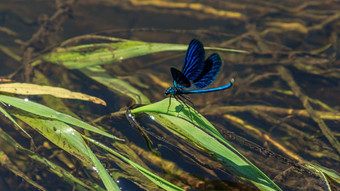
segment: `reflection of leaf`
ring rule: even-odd
[[[36,130],[42,135],[55,144],[72,155],[76,157],[82,161],[84,165],[90,168],[94,168],[97,172],[101,178],[107,190],[120,190],[118,186],[112,179],[105,169],[94,154],[81,137],[80,133],[75,130],[71,127],[61,121],[48,119],[38,118],[34,116],[25,115],[25,113],[20,111],[14,114],[14,115],[29,125]]]
[[[0,101],[20,109],[30,113],[44,117],[58,120],[67,123],[71,124],[90,131],[112,138],[117,139],[116,137],[99,129],[80,120],[73,117],[56,111],[50,108],[40,104],[33,102],[13,97],[2,95],[0,95]]]
[[[89,44],[70,47],[65,48],[61,47],[56,49],[52,52],[43,56],[43,60],[57,64],[63,65],[71,69],[77,69],[92,66],[107,64],[121,61],[126,59],[149,54],[158,52],[171,51],[186,51],[188,45],[179,44],[159,43],[149,43],[138,41],[123,40],[113,43],[103,43]],[[230,49],[207,47],[205,47],[206,50],[211,49],[222,51],[245,53],[245,51]],[[38,64],[42,61],[39,60],[35,62],[34,61],[33,65]]]
[[[81,100],[90,101],[94,103],[99,104],[106,106],[106,102],[103,100],[96,97],[90,96],[82,93],[74,92],[71,91],[63,88],[57,87],[46,86],[34,84],[24,83],[7,83],[5,84],[0,84],[0,92],[5,92],[18,94],[25,95],[43,95],[47,94],[52,95],[56,97],[62,98],[75,99]]]
[[[156,103],[133,109],[130,113],[134,114],[142,112],[146,112],[150,115],[154,116],[156,121],[182,137],[183,137],[196,145],[213,154],[219,161],[222,164],[230,171],[236,175],[241,179],[252,182],[255,186],[261,190],[280,190],[280,188],[261,171],[247,159],[228,142],[223,137],[215,128],[212,124],[190,106],[184,105],[175,99],[171,99],[171,104],[168,111],[169,99],[164,100]]]
[[[150,103],[149,99],[137,89],[132,86],[124,81],[116,78],[108,74],[104,69],[99,66],[92,66],[94,67],[83,68],[79,70],[92,79],[104,85],[110,89],[120,93],[129,97],[134,100],[136,104],[146,104]]]

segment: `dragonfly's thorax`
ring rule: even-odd
[[[170,87],[165,91],[165,95],[170,95],[168,94],[172,95],[176,95],[180,93],[180,89],[176,87]]]

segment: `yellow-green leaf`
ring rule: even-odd
[[[106,106],[106,102],[102,99],[77,92],[73,92],[69,90],[63,88],[57,87],[46,86],[34,84],[24,83],[7,83],[3,84],[0,84],[0,92],[4,92],[17,94],[26,95],[46,95],[46,94],[61,98],[74,99],[82,100],[86,101],[90,101],[94,103],[99,104]]]

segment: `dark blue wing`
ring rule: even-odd
[[[174,68],[170,68],[171,72],[174,82],[174,86],[177,87],[183,87],[188,88],[192,85],[191,84],[189,80],[183,73],[178,70]]]
[[[193,81],[194,85],[198,88],[204,88],[211,84],[216,78],[221,68],[222,62],[221,58],[217,53],[213,53],[205,62],[205,64],[203,70],[199,76]]]
[[[185,62],[182,69],[182,73],[190,80],[194,80],[200,75],[202,71],[204,66],[205,54],[204,48],[202,43],[198,40],[197,39],[193,39],[190,43],[186,53]]]

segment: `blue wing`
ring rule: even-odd
[[[216,78],[221,68],[222,62],[222,60],[220,56],[216,53],[215,53],[208,57],[208,58],[205,62],[204,67],[200,75],[193,81],[194,85],[198,88],[204,88],[211,84]]]
[[[190,80],[195,80],[201,73],[204,67],[205,53],[203,45],[199,40],[195,39],[193,39],[190,43],[186,53],[185,62],[184,66],[183,64],[182,73]]]
[[[183,87],[188,88],[192,85],[191,84],[188,78],[181,72],[175,68],[170,68],[171,72],[174,82],[174,86],[177,87]]]

